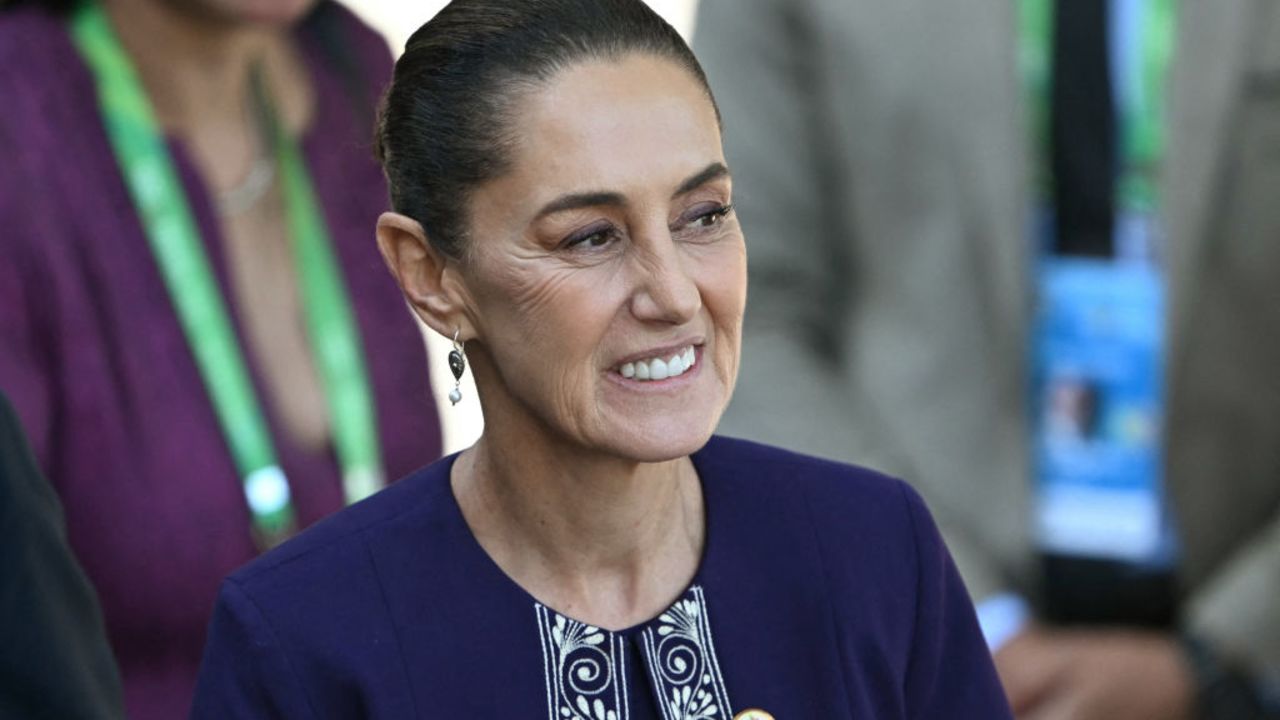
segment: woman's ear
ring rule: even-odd
[[[459,329],[463,337],[468,338],[474,335],[468,319],[465,291],[460,285],[449,259],[429,242],[420,223],[402,214],[385,211],[377,221],[377,244],[385,262],[414,311],[424,323],[445,337],[452,339]]]

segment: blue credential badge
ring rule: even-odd
[[[1039,267],[1039,302],[1035,320],[1032,406],[1034,453],[1038,481],[1036,531],[1041,548],[1052,553],[1171,566],[1175,551],[1172,531],[1165,508],[1161,447],[1163,410],[1164,286],[1159,270],[1152,263],[1121,260],[1047,256]]]

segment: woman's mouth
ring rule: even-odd
[[[625,363],[616,368],[616,372],[624,378],[639,381],[652,381],[663,380],[681,375],[694,367],[697,357],[694,346],[690,345],[668,356],[657,356]]]

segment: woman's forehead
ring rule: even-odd
[[[579,191],[586,186],[626,191],[679,183],[711,162],[722,161],[719,128],[713,105],[698,81],[684,67],[663,58],[633,54],[622,59],[584,62],[565,69],[541,87],[527,94],[516,106],[511,180],[536,187],[541,196]]]

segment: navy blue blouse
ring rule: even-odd
[[[757,708],[780,720],[934,718],[991,720],[1011,717],[965,589],[921,499],[905,484],[870,471],[732,439],[716,438],[692,457],[704,490],[707,524],[705,555],[692,584],[669,609],[649,622],[617,632],[586,625],[540,604],[500,570],[473,537],[450,489],[450,456],[320,523],[233,574],[224,582],[210,630],[192,718],[546,718],[550,720],[729,720]]]

